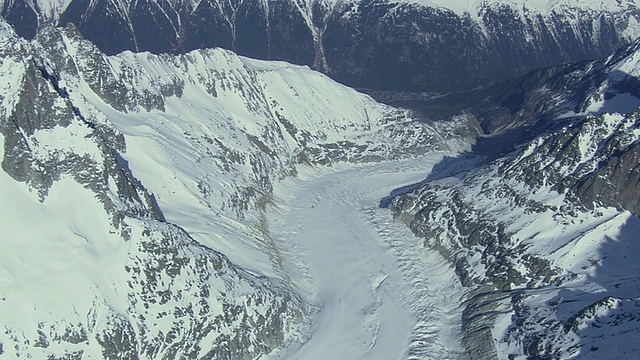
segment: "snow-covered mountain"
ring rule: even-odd
[[[259,1],[221,0],[188,1],[180,0],[36,0],[26,1],[2,0],[0,4],[0,13],[23,37],[32,38],[40,27],[53,23],[63,26],[70,22],[76,24],[83,35],[109,55],[127,50],[161,53],[182,53],[199,48],[222,47],[250,57],[281,60],[312,66],[349,85],[380,90],[400,90],[444,92],[482,86],[519,75],[540,67],[603,57],[640,36],[638,1],[634,0],[615,1],[537,0],[456,0],[263,0]]]
[[[31,41],[20,39],[6,23],[0,21],[0,122],[2,149],[0,227],[2,231],[0,261],[0,358],[188,358],[253,359],[305,338],[315,306],[302,297],[282,267],[282,259],[264,217],[264,210],[272,201],[274,183],[311,166],[338,162],[373,162],[447,148],[453,145],[433,127],[415,120],[409,112],[382,105],[307,68],[283,63],[251,60],[220,49],[195,51],[179,56],[125,53],[110,58],[82,38],[74,26],[44,29]]]
[[[514,120],[492,134],[487,141],[509,133],[510,128],[533,125],[518,122],[518,117],[537,108],[539,118],[552,119],[532,126],[540,132],[542,123],[549,129],[512,152],[484,166],[449,177],[433,178],[391,202],[394,213],[424,239],[426,247],[437,250],[453,264],[460,280],[469,290],[463,313],[463,344],[472,358],[611,358],[624,359],[635,356],[638,350],[634,339],[640,330],[638,245],[636,235],[640,221],[639,194],[640,86],[640,43],[636,42],[604,60],[559,69],[541,86],[537,84],[521,95],[520,112],[512,115]],[[451,159],[443,165],[469,161]]]
[[[22,2],[23,16],[52,20],[26,41],[0,20],[0,193],[4,203],[0,208],[0,358],[214,358],[218,359],[435,358],[627,358],[636,354],[640,320],[635,233],[640,227],[638,193],[638,144],[640,44],[636,42],[601,60],[550,67],[500,85],[435,99],[414,112],[381,104],[304,66],[248,59],[222,49],[197,50],[178,55],[125,52],[109,56],[81,37],[82,25],[54,26],[76,4],[74,0],[46,3]],[[635,3],[528,2],[508,2],[502,20],[536,15],[542,25],[545,19],[599,19],[602,28],[633,29]],[[396,2],[393,13],[406,20],[431,19],[426,13],[453,19],[462,14],[482,36],[498,30],[465,9],[495,9],[496,2],[443,2],[435,1]],[[340,26],[385,17],[391,2],[296,2],[330,9]],[[153,6],[155,2],[86,1],[97,15],[101,7],[121,9],[100,19],[119,19],[129,6]],[[202,1],[166,3],[189,7],[234,4]],[[286,2],[243,2],[287,10]],[[21,7],[18,1],[4,3],[4,15]],[[319,57],[329,63],[328,48],[322,47]],[[389,34],[359,29],[361,36]],[[557,15],[559,11],[574,11],[574,18]],[[380,205],[389,205],[398,222]],[[574,27],[593,35],[595,28]]]

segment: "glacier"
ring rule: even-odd
[[[456,291],[445,282],[428,280],[406,285],[419,263],[410,244],[385,234],[391,214],[377,208],[377,197],[402,178],[397,169],[405,169],[409,180],[417,176],[415,156],[431,159],[465,148],[466,141],[443,130],[467,125],[453,122],[446,127],[421,121],[409,111],[386,106],[307,68],[286,63],[251,60],[221,49],[201,50],[178,56],[126,53],[108,57],[80,36],[74,27],[45,29],[30,42],[19,38],[2,22],[2,164],[1,191],[6,203],[0,216],[3,233],[0,292],[0,356],[11,358],[174,358],[178,357],[229,359],[288,356],[322,357],[336,338],[336,319],[349,328],[334,355],[341,357],[384,357],[418,352],[435,337],[441,349],[456,348],[457,335],[451,326],[434,326],[427,289],[455,298]],[[358,225],[351,248],[336,247],[340,232]],[[352,219],[328,234],[294,232],[328,226],[334,219]],[[442,265],[438,279],[454,280],[451,271],[436,254],[423,256]],[[457,315],[453,300],[438,311],[454,320]],[[355,272],[353,260],[368,256],[371,263]],[[327,294],[337,281],[345,281],[338,294]],[[371,173],[364,164],[378,165],[380,177]],[[342,192],[347,193],[342,203],[329,200]],[[379,293],[373,302],[360,296],[366,293]],[[325,276],[320,270],[327,265],[336,271]],[[358,193],[350,194],[359,184],[370,184]],[[310,197],[325,200],[307,206]],[[415,239],[405,228],[403,238]],[[342,188],[325,185],[344,182]],[[395,264],[405,260],[402,271]],[[330,235],[334,243],[323,242]]]

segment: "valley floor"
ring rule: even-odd
[[[396,188],[424,180],[435,164],[442,160],[444,154],[434,154],[415,160],[388,162],[365,166],[339,164],[319,174],[317,169],[280,183],[275,191],[276,199],[268,214],[270,232],[277,244],[288,277],[317,309],[310,333],[301,335],[302,340],[271,358],[286,359],[402,359],[421,358],[455,359],[463,357],[459,342],[461,289],[451,267],[435,252],[422,246],[422,241],[415,237],[406,226],[392,218],[390,211],[379,206],[381,200]]]

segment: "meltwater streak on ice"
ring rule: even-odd
[[[303,176],[285,181],[274,191],[277,205],[269,215],[271,228],[285,259],[284,267],[291,275],[291,279],[318,309],[310,338],[302,344],[296,344],[279,355],[277,359],[463,359],[459,342],[460,311],[457,307],[463,292],[451,269],[438,254],[421,246],[421,242],[405,227],[391,218],[389,211],[378,207],[379,201],[398,185],[414,183],[424,179],[429,170],[443,156],[435,154],[418,160],[383,163],[371,166],[338,165],[322,174],[313,169],[308,179]]]

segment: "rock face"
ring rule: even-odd
[[[50,22],[63,26],[70,22],[76,24],[82,34],[106,53],[113,54],[126,50],[160,53],[183,53],[198,48],[221,47],[254,58],[283,60],[294,63],[312,66],[351,86],[381,90],[392,90],[444,92],[482,86],[517,76],[540,67],[603,57],[640,35],[638,6],[634,1],[605,3],[568,0],[546,3],[540,8],[522,1],[470,1],[463,5],[453,2],[435,1],[429,5],[416,1],[362,0],[341,1],[329,0],[263,0],[259,1],[219,0],[186,1],[178,0],[110,1],[73,0],[66,2],[50,0],[26,2],[6,0],[0,3],[2,16],[15,27],[20,36],[34,37],[37,29]]]
[[[345,83],[380,90],[414,90],[443,92],[471,88],[496,82],[545,66],[605,56],[626,42],[617,24],[626,23],[629,15],[593,12],[568,6],[546,14],[537,13],[534,9],[523,9],[507,4],[482,3],[467,13],[460,14],[447,9],[377,1],[364,1],[358,5],[357,10],[350,9],[345,13],[336,13],[330,18],[323,38],[329,73]]]
[[[454,265],[460,280],[470,291],[463,315],[464,346],[473,358],[484,358],[525,356],[534,358],[597,357],[601,354],[623,359],[634,351],[628,334],[640,331],[637,279],[626,275],[638,271],[636,256],[640,249],[633,234],[638,225],[638,150],[640,115],[635,109],[640,105],[638,75],[639,44],[635,43],[605,60],[578,65],[557,71],[558,75],[541,87],[535,86],[521,95],[522,102],[540,110],[538,119],[546,119],[547,130],[538,128],[542,135],[531,135],[514,150],[485,165],[454,177],[432,180],[411,193],[396,198],[391,204],[394,214],[425,240],[425,245],[438,250]],[[507,127],[526,126],[518,116],[531,110],[522,106]],[[546,107],[534,106],[536,102],[545,103]]]
[[[3,201],[16,207],[2,206],[3,250],[0,259],[0,354],[12,358],[187,358],[254,359],[278,349],[302,336],[313,308],[298,296],[280,269],[277,250],[270,244],[269,231],[261,220],[263,207],[269,202],[273,181],[295,174],[298,167],[339,161],[375,161],[438,149],[444,143],[434,128],[415,121],[407,111],[390,108],[303,67],[244,59],[222,49],[198,51],[179,56],[125,53],[110,58],[80,36],[75,27],[43,29],[31,42],[18,38],[6,23],[0,22],[0,72],[4,85],[0,100],[0,137],[2,141],[0,183]],[[259,269],[242,267],[247,264],[261,264]]]

